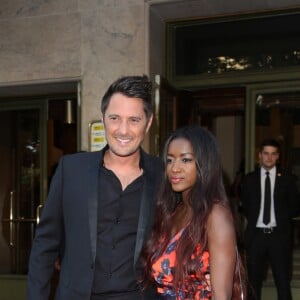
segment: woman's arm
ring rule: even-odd
[[[234,274],[236,261],[236,235],[232,215],[229,209],[217,204],[216,203],[208,219],[207,229],[208,239],[208,244],[210,256],[210,279],[212,287],[212,300],[231,300]]]

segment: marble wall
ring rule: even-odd
[[[82,97],[83,105],[82,114],[83,118],[82,135],[84,137],[84,132],[89,121],[98,117],[99,106],[101,97],[109,84],[118,77],[124,75],[139,75],[145,73],[145,38],[144,6],[143,1],[138,0],[134,1],[119,1],[115,0],[95,1],[82,1],[81,13],[82,23],[82,32],[81,39],[82,55],[81,59],[82,67]],[[86,144],[86,141],[83,137],[83,143]],[[91,9],[96,7],[99,9]]]
[[[0,87],[34,83],[70,80],[77,79],[81,82],[81,99],[82,109],[81,116],[81,130],[82,150],[88,150],[88,125],[91,120],[100,119],[100,100],[108,85],[119,76],[146,73],[145,66],[145,27],[144,0],[37,0],[33,1],[19,0],[0,1]]]
[[[81,72],[80,34],[81,30],[81,19],[79,14],[77,8],[72,5],[78,1],[53,1],[39,1],[14,0],[10,1],[1,1],[0,10],[0,81],[2,85],[9,82],[17,82],[36,81],[48,79],[72,77],[73,76],[79,76]]]
[[[165,46],[164,25],[166,20],[227,14],[239,14],[251,11],[261,11],[278,9],[300,5],[300,0],[278,0],[274,1],[266,0],[231,0],[227,1],[219,0],[210,1],[205,0],[68,0],[2,0],[0,7],[0,88],[8,85],[60,81],[75,79],[81,81],[81,98],[82,104],[81,129],[82,150],[88,150],[88,125],[90,121],[100,117],[100,100],[108,85],[119,76],[130,74],[164,74],[165,66],[164,50]]]

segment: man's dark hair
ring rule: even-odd
[[[133,98],[140,98],[143,100],[144,110],[146,114],[147,119],[149,119],[153,111],[152,104],[152,83],[146,75],[141,76],[128,76],[122,77],[118,79],[110,85],[108,89],[104,95],[102,99],[101,106],[101,111],[103,115],[104,115],[111,99],[112,95],[116,93],[120,93],[128,97]]]
[[[264,139],[260,145],[260,152],[263,151],[264,147],[269,146],[271,146],[277,148],[277,151],[280,152],[280,145],[278,141],[274,139],[265,139],[265,141]]]

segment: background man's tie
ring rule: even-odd
[[[270,180],[269,173],[267,170],[266,174],[265,183],[265,187],[264,204],[263,219],[263,223],[266,225],[268,225],[270,221],[270,217],[271,199],[271,185]]]

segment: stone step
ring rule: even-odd
[[[293,268],[292,275],[291,286],[294,288],[300,288],[300,251],[299,249],[295,249],[293,252]],[[274,281],[272,273],[270,266],[269,265],[266,278],[264,282],[264,286],[274,286]]]

